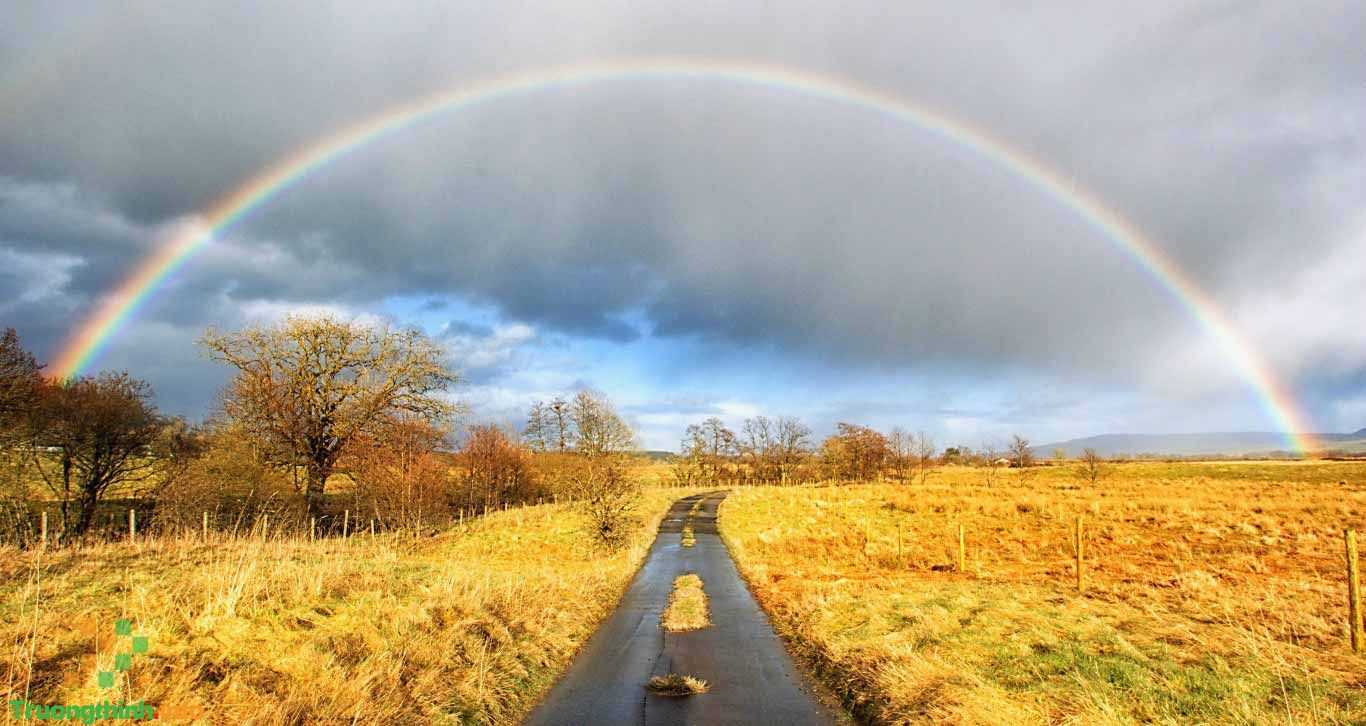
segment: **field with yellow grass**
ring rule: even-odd
[[[872,723],[1366,723],[1366,655],[1354,655],[1349,646],[1343,529],[1366,529],[1366,464],[1305,461],[1111,464],[1093,487],[1068,465],[996,472],[989,487],[983,469],[947,466],[924,483],[739,489],[722,505],[720,529],[756,595],[794,651],[838,693],[857,718]],[[1078,516],[1083,517],[1084,591],[1077,590],[1074,541]],[[959,570],[959,526],[963,528],[965,568]]]
[[[643,557],[670,502],[687,492],[654,490],[635,511],[629,544],[615,554],[594,549],[581,516],[566,506],[546,505],[493,513],[431,538],[408,539],[384,535],[321,540],[229,538],[202,543],[191,538],[152,538],[134,547],[120,541],[79,548],[0,552],[0,643],[0,680],[7,701],[22,699],[38,704],[79,704],[127,701],[202,712],[212,723],[514,723],[529,708],[617,601]],[[133,653],[129,670],[117,670],[115,654],[130,650],[130,635],[148,638],[146,653]],[[100,687],[100,671],[115,675],[112,687]],[[116,634],[118,619],[130,620],[130,634]]]

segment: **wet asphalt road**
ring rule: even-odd
[[[716,510],[725,492],[684,498],[673,505],[645,562],[614,613],[606,619],[574,661],[570,670],[525,721],[527,725],[572,724],[672,725],[779,724],[783,726],[834,725],[835,715],[815,698],[738,573],[716,529]],[[713,625],[698,631],[670,634],[659,626],[676,576],[693,572],[702,578]],[[673,672],[693,676],[711,683],[710,692],[686,697],[663,697],[647,693],[643,685],[653,676]],[[681,533],[692,506],[700,499],[703,506],[691,517],[697,544],[690,548],[681,547]]]

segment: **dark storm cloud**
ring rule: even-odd
[[[0,254],[52,261],[48,277],[0,275],[4,323],[27,325],[45,353],[80,314],[181,223],[272,160],[342,124],[428,91],[512,69],[624,56],[748,57],[855,78],[963,117],[1049,163],[1135,221],[1233,316],[1277,366],[1325,399],[1359,393],[1366,353],[1332,328],[1302,322],[1366,304],[1353,278],[1319,289],[1294,273],[1308,259],[1331,271],[1359,261],[1366,73],[1358,45],[1366,26],[1363,7],[1328,3],[1198,3],[1122,8],[1093,5],[794,3],[730,7],[624,2],[542,2],[533,9],[407,5],[401,13],[360,2],[325,14],[276,3],[140,3],[120,14],[21,1],[0,31]],[[974,376],[1052,373],[1117,385],[1165,385],[1202,357],[1201,335],[1184,310],[1072,210],[973,154],[881,117],[783,91],[685,82],[622,82],[522,96],[435,120],[350,155],[276,197],[179,274],[161,298],[203,303],[151,305],[143,325],[167,345],[187,346],[199,327],[245,319],[249,306],[329,303],[363,309],[392,296],[469,299],[540,330],[626,342],[646,336],[785,351],[836,366],[922,367]],[[1234,386],[1228,372],[1205,368],[1191,385]],[[477,353],[496,332],[457,331]],[[1268,298],[1283,299],[1295,317],[1266,310]]]

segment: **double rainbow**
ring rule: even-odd
[[[52,367],[54,376],[67,379],[81,374],[165,281],[214,238],[279,193],[353,151],[443,113],[545,89],[624,80],[696,79],[777,89],[839,103],[889,117],[950,142],[990,162],[1074,212],[1146,272],[1199,321],[1255,395],[1260,406],[1294,451],[1305,453],[1315,448],[1294,399],[1272,376],[1264,364],[1215,303],[1155,245],[1138,228],[1086,190],[1024,152],[963,121],[864,84],[816,73],[746,62],[667,59],[585,63],[520,73],[462,85],[396,106],[327,135],[271,164],[201,213],[203,224],[179,233],[151,255],[101,303],[68,340]]]

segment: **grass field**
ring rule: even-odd
[[[135,548],[120,542],[46,552],[0,551],[0,643],[0,679],[7,701],[24,698],[33,703],[92,703],[105,700],[203,708],[212,723],[515,723],[549,684],[618,599],[641,560],[669,503],[687,491],[648,492],[636,515],[630,545],[614,555],[595,550],[584,534],[579,515],[559,505],[494,513],[434,538],[414,540],[367,536],[323,541],[227,539],[206,544],[191,540],[153,539]],[[150,638],[147,653],[134,655],[129,671],[114,671],[114,653],[129,647],[115,632],[115,619],[130,619],[133,634]],[[113,688],[100,688],[98,671],[117,673]]]
[[[1342,529],[1366,529],[1366,465],[1349,463],[1143,463],[1111,466],[1097,486],[1084,485],[1069,466],[999,472],[994,486],[983,486],[981,470],[947,467],[922,485],[739,489],[722,505],[721,530],[747,579],[782,635],[861,720],[877,723],[1366,723],[1366,658],[1349,652]],[[1076,591],[1073,540],[1077,515],[1085,517],[1086,591]],[[966,572],[957,572],[959,524],[966,535]]]

